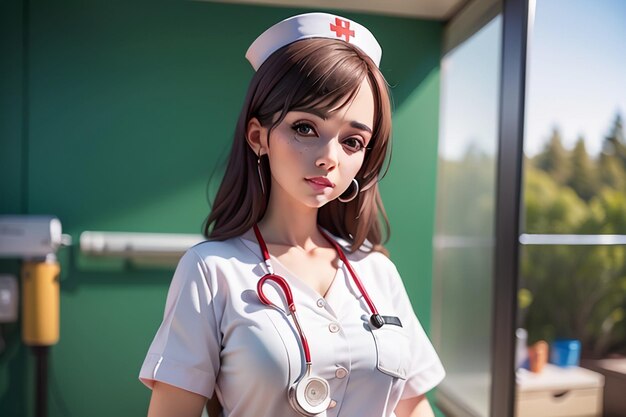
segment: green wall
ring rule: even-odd
[[[252,69],[243,56],[250,42],[270,24],[303,10],[256,7],[185,1],[18,1],[0,2],[0,213],[55,214],[77,245],[80,232],[90,230],[198,233],[208,211],[207,185],[213,170],[220,172]],[[145,415],[150,393],[137,379],[138,370],[162,316],[171,269],[141,268],[121,262],[97,262],[83,257],[75,245],[58,253],[63,269],[61,280],[61,339],[51,352],[49,416],[76,416]],[[368,26],[384,46],[382,69],[393,89],[395,106],[392,167],[380,185],[393,229],[388,247],[409,289],[415,309],[427,329],[430,315],[432,235],[434,214],[440,47],[442,30],[441,23],[349,13],[342,13]],[[19,323],[1,325],[7,348],[0,354],[0,416],[33,416],[34,363],[31,352],[21,344]],[[0,273],[17,273],[19,264],[16,260],[0,260]],[[208,193],[215,190],[215,177]]]

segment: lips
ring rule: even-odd
[[[316,184],[329,187],[333,187],[335,186],[331,181],[324,177],[314,177],[312,178],[307,178],[306,180]]]

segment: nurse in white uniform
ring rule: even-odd
[[[147,416],[199,416],[208,400],[211,417],[295,417],[303,416],[385,417],[424,417],[434,415],[424,394],[438,384],[446,375],[439,359],[415,315],[398,272],[382,245],[380,217],[386,219],[377,184],[389,146],[391,123],[390,99],[385,81],[378,68],[382,52],[374,36],[364,26],[343,17],[321,13],[309,13],[284,20],[269,28],[251,45],[246,55],[255,70],[239,120],[227,169],[205,225],[206,241],[189,249],[178,264],[168,292],[163,319],[140,370],[139,379],[153,391]]]

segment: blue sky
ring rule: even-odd
[[[566,147],[571,149],[580,135],[585,138],[588,151],[595,155],[600,151],[603,139],[607,134],[617,111],[626,119],[626,0],[536,0],[534,17],[530,26],[528,49],[525,136],[525,151],[529,156],[538,153],[550,137],[553,127],[558,127]],[[501,17],[497,17],[468,40],[447,55],[442,62],[442,122],[440,126],[440,154],[449,159],[459,159],[470,144],[495,157],[496,152],[501,36]]]
[[[626,117],[626,0],[536,0],[535,20],[529,37],[528,56],[525,152],[532,155],[541,150],[553,127],[558,125],[567,148],[572,147],[579,136],[584,136],[589,153],[595,154],[600,151],[603,138],[607,134],[617,111]]]

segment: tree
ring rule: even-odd
[[[626,193],[626,171],[623,164],[620,159],[615,155],[603,152],[599,155],[598,164],[598,171],[601,183],[610,188]]]
[[[571,170],[567,151],[563,146],[560,131],[554,127],[550,140],[542,152],[535,157],[535,165],[540,169],[546,172],[556,180],[558,184],[565,184],[569,177]]]
[[[622,119],[620,114],[618,113],[615,118],[613,125],[610,130],[610,134],[605,139],[603,145],[603,149],[598,161],[598,170],[603,184],[626,194],[626,140],[624,135]]]
[[[626,298],[626,247],[619,245],[592,246],[588,245],[557,245],[553,246],[523,246],[521,253],[521,267],[522,287],[532,293],[532,302],[524,318],[524,324],[528,331],[530,342],[542,339],[551,341],[557,338],[575,338],[582,341],[584,357],[604,357],[611,352],[617,352],[625,348],[626,326],[625,314]],[[580,199],[568,186],[559,186],[547,173],[531,168],[526,173],[525,196],[526,221],[525,232],[530,233],[565,233],[569,234],[602,233],[623,233],[626,228],[626,194],[606,188],[587,203]]]
[[[584,224],[588,217],[588,209],[585,203],[571,188],[564,186],[559,186],[549,174],[528,166],[525,173],[524,195],[525,221],[523,229],[524,233],[547,234],[566,234],[573,233],[574,228]]]
[[[599,188],[598,175],[594,162],[589,156],[586,150],[585,142],[583,137],[580,136],[571,154],[570,160],[571,172],[567,183],[583,200],[588,201],[596,194]]]
[[[614,155],[622,162],[622,166],[626,166],[626,139],[624,134],[623,125],[621,114],[617,113],[610,131],[610,134],[606,137],[603,146],[603,152],[609,155]]]
[[[532,302],[525,314],[524,321],[531,342],[540,339],[552,340],[560,337],[581,339],[585,357],[605,357],[611,353],[626,354],[626,245],[555,245],[551,246],[523,246],[521,252],[521,275],[524,289],[531,294]],[[603,151],[595,161],[587,153],[582,137],[569,155],[562,145],[560,135],[556,129],[543,152],[524,165],[526,169],[524,178],[525,224],[523,229],[526,233],[597,234],[626,234],[626,142],[621,117],[618,113],[603,144]]]

